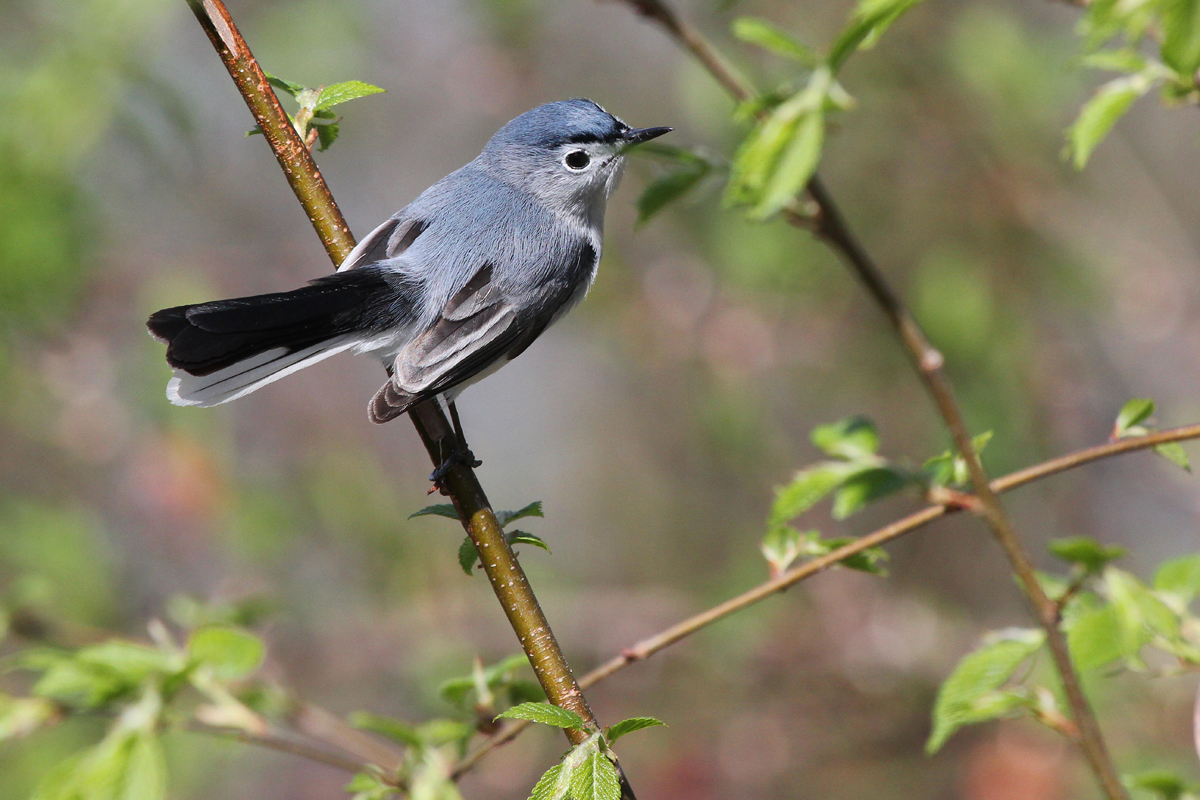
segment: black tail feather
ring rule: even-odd
[[[163,309],[150,316],[147,325],[152,335],[168,344],[167,361],[171,366],[196,376],[209,375],[260,353],[281,347],[292,353],[334,337],[361,330],[383,330],[393,324],[397,294],[379,270],[367,267],[321,277],[298,290]]]

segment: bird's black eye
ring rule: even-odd
[[[578,171],[585,169],[590,164],[590,157],[584,150],[576,150],[567,154],[564,160],[565,165],[570,169]]]

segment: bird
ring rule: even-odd
[[[459,393],[520,355],[546,330],[583,299],[595,277],[600,258],[606,202],[620,181],[627,149],[670,132],[670,127],[633,128],[591,100],[579,98],[543,104],[514,118],[496,132],[475,159],[434,184],[359,241],[335,272],[290,291],[178,306],[154,312],[146,324],[152,336],[167,345],[166,360],[175,373],[167,385],[167,397],[175,405],[209,407],[231,401],[343,351],[371,355],[382,360],[389,377],[367,405],[371,422],[389,422],[425,400],[435,399],[451,413],[459,440],[465,444],[454,402]]]

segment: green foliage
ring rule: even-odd
[[[1112,435],[1113,439],[1147,435],[1154,427],[1144,423],[1155,413],[1155,401],[1145,398],[1129,400],[1122,409],[1115,422]],[[1190,472],[1190,461],[1180,442],[1167,442],[1159,444],[1154,447],[1155,452],[1180,468]]]
[[[370,772],[361,772],[356,774],[348,784],[344,787],[344,791],[351,794],[352,800],[383,800],[397,793],[396,787],[384,782],[381,776]]]
[[[519,509],[496,511],[495,515],[502,529],[518,519],[544,516],[542,501],[535,501]],[[474,567],[480,560],[473,540],[468,536],[461,541],[457,553],[457,560],[460,567],[467,575],[473,574]],[[510,547],[519,544],[528,544],[550,552],[548,544],[540,537],[525,531],[515,530],[504,534]],[[458,513],[452,504],[435,504],[423,508],[409,516],[409,519],[422,516],[439,516],[459,521]]]
[[[618,773],[601,735],[596,733],[569,751],[560,763],[548,769],[532,790],[529,800],[619,800],[621,796]]]
[[[294,115],[288,114],[289,118],[302,140],[309,142],[311,136],[315,135],[318,148],[322,152],[328,149],[338,137],[341,118],[331,111],[332,107],[358,98],[384,92],[382,88],[356,80],[347,81],[321,87],[312,88],[268,74],[270,84],[297,101],[299,108]],[[246,134],[260,134],[261,130],[256,127]]]
[[[953,451],[948,450],[930,459],[922,467],[927,481],[931,486],[960,487],[966,486],[970,481],[969,471],[965,458]],[[972,437],[972,445],[977,454],[981,455],[993,436],[991,430]]]
[[[547,703],[540,703],[526,702],[510,708],[496,716],[496,719],[522,719],[567,729],[585,730],[587,726],[586,722],[575,712]]]
[[[839,35],[832,46],[827,60],[835,72],[839,70],[849,56],[857,49],[865,49],[873,46],[891,24],[905,12],[917,4],[921,0],[860,0],[847,26]]]
[[[1131,789],[1153,794],[1157,800],[1200,800],[1200,784],[1186,781],[1175,773],[1165,770],[1151,770],[1124,777],[1125,784]]]
[[[542,518],[544,515],[541,501],[534,501],[526,506],[514,511],[500,511],[496,512],[496,517],[501,527],[507,527],[510,523],[519,519],[531,517],[537,517]]]
[[[1088,573],[1100,572],[1109,562],[1123,558],[1127,550],[1118,546],[1105,546],[1088,537],[1082,536],[1053,540],[1048,544],[1048,549],[1059,558],[1081,567]]]
[[[1180,606],[1185,606],[1200,594],[1200,554],[1192,554],[1166,562],[1159,567],[1154,579],[1154,587],[1156,591],[1174,596]]]
[[[665,144],[649,143],[632,150],[636,155],[656,157],[667,162],[667,168],[646,186],[637,202],[638,224],[642,225],[669,204],[678,200],[691,191],[713,172],[715,165],[707,158],[694,151]]]
[[[1040,649],[1045,640],[1045,632],[1040,630],[1012,629],[990,635],[980,648],[964,657],[940,688],[933,712],[933,730],[926,744],[926,751],[931,754],[937,752],[951,735],[961,726],[1015,714],[1030,703],[1023,692],[1002,689],[1021,665]]]
[[[438,690],[441,697],[450,704],[461,709],[469,709],[480,713],[494,715],[497,708],[530,702],[539,703],[546,698],[538,683],[517,677],[529,663],[527,656],[521,654],[512,656],[486,668],[476,659],[471,675],[449,679],[443,682]]]
[[[1100,0],[1088,4],[1080,29],[1084,39],[1086,51],[1084,61],[1086,65],[1123,74],[1103,84],[1084,106],[1075,123],[1067,130],[1068,152],[1077,168],[1085,166],[1092,152],[1138,97],[1161,85],[1163,100],[1170,103],[1189,102],[1195,104],[1200,98],[1200,87],[1197,82],[1197,69],[1200,65],[1200,6],[1193,0],[1160,0],[1156,2],[1117,2],[1113,0]],[[1147,38],[1158,39],[1157,58],[1141,55]]]
[[[409,519],[425,516],[439,516],[454,520],[459,522],[459,517],[457,511],[453,505],[449,504],[434,504],[425,507],[409,515]]]
[[[260,639],[241,629],[226,625],[210,625],[196,629],[190,636],[187,649],[193,663],[209,668],[220,681],[232,681],[248,676],[259,668],[265,657],[265,646]]]
[[[774,53],[809,67],[816,66],[817,56],[813,50],[767,20],[754,17],[741,17],[734,20],[731,28],[734,35],[740,40],[757,45]]]
[[[650,727],[665,726],[664,722],[652,717],[636,717],[623,720],[608,728],[604,734],[610,745],[626,734]]]
[[[832,515],[835,519],[844,519],[875,501],[918,483],[911,473],[892,464],[877,454],[880,443],[878,432],[872,422],[865,417],[855,416],[815,428],[811,436],[813,443],[836,460],[819,462],[796,473],[790,483],[777,489],[766,532],[760,546],[773,576],[782,573],[799,557],[824,555],[852,541],[846,538],[822,539],[818,530],[801,531],[791,526],[791,522],[830,494],[834,497]],[[887,556],[880,548],[872,548],[842,561],[848,567],[882,575],[879,564]]]

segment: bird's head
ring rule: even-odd
[[[485,167],[509,183],[531,193],[553,212],[594,217],[597,211],[602,214],[605,200],[615,188],[620,178],[627,149],[671,131],[669,127],[634,129],[591,100],[575,99],[541,105],[511,120],[492,137],[480,157]]]

